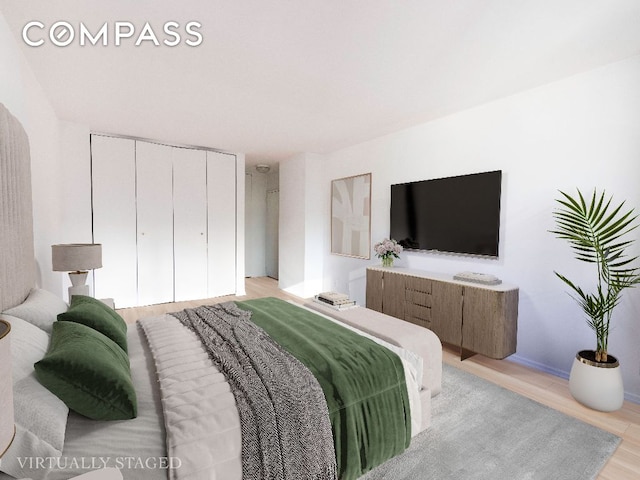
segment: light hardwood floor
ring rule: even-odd
[[[640,480],[640,406],[626,401],[621,410],[611,413],[593,411],[579,404],[570,396],[567,380],[509,361],[491,359],[477,355],[461,362],[455,348],[444,347],[443,362],[466,371],[569,415],[613,433],[622,438],[621,444],[600,473],[597,480]],[[276,280],[265,278],[247,278],[246,287],[247,295],[240,297],[233,296],[202,300],[123,309],[117,310],[127,322],[135,322],[138,318],[157,315],[203,304],[208,304],[231,300],[240,300],[271,296],[302,303],[305,300],[278,289]]]
[[[304,302],[304,299],[290,294],[278,288],[276,280],[266,277],[246,278],[246,295],[242,296],[237,296],[233,295],[206,299],[171,303],[166,303],[148,306],[117,309],[117,311],[127,323],[132,323],[140,318],[160,315],[166,313],[175,312],[187,308],[192,308],[201,305],[219,303],[232,300],[245,300],[264,297],[273,297],[300,302]]]

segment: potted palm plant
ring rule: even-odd
[[[590,201],[586,201],[582,193],[578,189],[576,197],[560,191],[561,198],[557,199],[559,206],[553,213],[557,229],[552,231],[557,237],[568,241],[577,260],[593,264],[597,275],[594,289],[590,293],[558,272],[553,272],[572,290],[572,296],[583,310],[589,326],[596,333],[596,349],[579,351],[572,365],[569,384],[570,390],[575,399],[588,407],[603,411],[615,411],[623,405],[624,392],[618,360],[608,353],[608,339],[612,314],[621,297],[623,291],[640,283],[640,268],[634,265],[638,257],[630,257],[625,253],[635,240],[627,235],[638,226],[635,222],[637,218],[633,209],[623,210],[625,201],[616,206],[612,205],[613,197],[606,198],[604,190],[600,195],[595,189]]]

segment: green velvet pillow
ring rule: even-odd
[[[48,389],[57,396],[71,409],[87,417],[98,420],[119,420],[135,418],[137,414],[137,399],[130,372],[129,359],[122,349],[106,336],[87,326],[73,322],[54,322],[50,344],[47,354],[34,365],[37,379]]]
[[[60,321],[69,321],[83,324],[94,329],[108,337],[121,347],[126,354],[127,350],[127,325],[119,314],[101,301],[91,297],[73,294],[69,308],[66,312],[58,314],[57,318]]]

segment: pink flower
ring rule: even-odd
[[[403,247],[394,240],[386,238],[379,242],[374,245],[374,250],[377,257],[383,258],[387,258],[392,256],[399,259],[399,254],[403,251]]]

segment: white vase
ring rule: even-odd
[[[590,350],[578,352],[572,366],[569,382],[569,388],[572,395],[577,401],[586,406],[593,409],[606,412],[616,411],[622,407],[624,399],[624,390],[621,372],[617,359],[609,354],[607,363],[593,361],[589,359]]]

